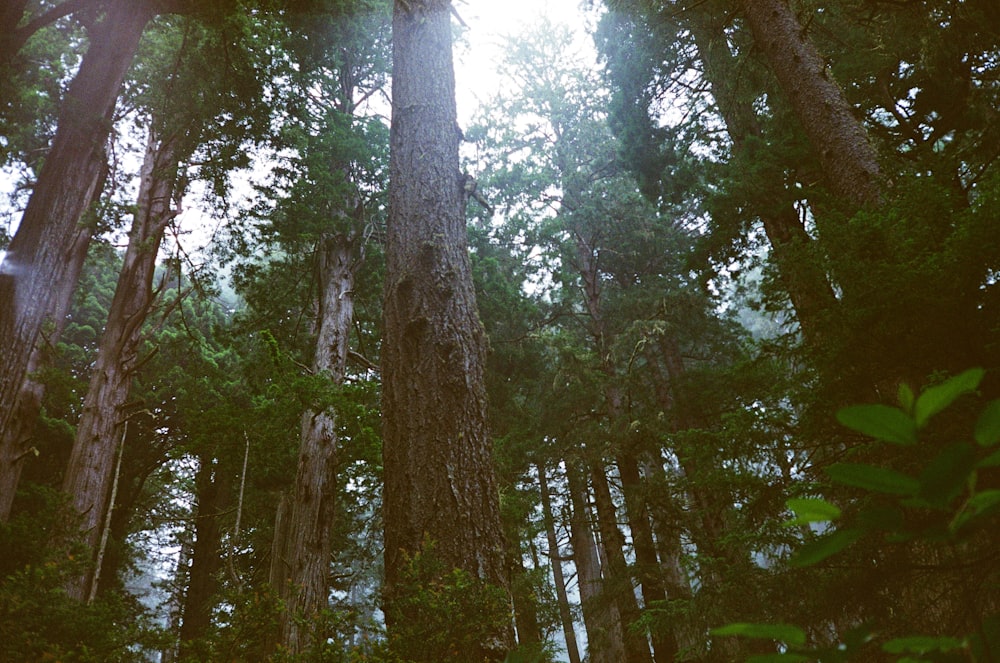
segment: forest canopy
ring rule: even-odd
[[[496,86],[468,116],[458,116],[453,44],[476,50],[475,23],[462,18],[483,0],[8,0],[0,9],[0,661],[646,662],[995,661],[1000,655],[1000,6],[993,0],[586,0],[572,17],[533,18],[495,50]]]

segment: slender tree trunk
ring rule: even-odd
[[[864,129],[837,83],[830,74],[824,60],[811,41],[787,0],[741,0],[743,13],[751,32],[805,131],[821,163],[831,191],[855,207],[879,205],[881,197],[877,156]]]
[[[507,555],[512,599],[518,647],[537,646],[541,641],[542,635],[538,620],[536,595],[523,561],[520,549],[520,544],[509,537],[510,545]]]
[[[603,465],[594,463],[591,467],[591,478],[593,484],[598,527],[607,560],[604,586],[611,591],[614,597],[622,623],[625,652],[624,661],[641,663],[652,661],[645,633],[631,628],[640,618],[640,612],[624,553],[625,539],[618,525],[617,512],[611,495],[609,483]]]
[[[191,551],[188,584],[181,611],[181,624],[179,632],[179,659],[184,660],[198,650],[194,643],[209,632],[214,598],[219,588],[219,577],[222,567],[221,547],[222,535],[219,519],[228,497],[226,488],[229,482],[220,477],[218,463],[211,451],[205,450],[199,456],[199,467],[195,479],[197,506],[195,525],[195,538]]]
[[[608,328],[602,309],[600,282],[595,250],[581,235],[576,234],[578,268],[582,279],[586,307],[590,316],[590,331],[601,362],[600,368],[605,377],[604,393],[609,423],[615,439],[615,458],[621,475],[623,492],[633,540],[643,599],[646,606],[667,600],[662,579],[659,575],[659,561],[657,557],[637,459],[626,447],[629,446],[625,424],[625,400],[617,381],[617,371],[611,359],[610,347],[613,341],[613,332]],[[653,635],[653,653],[659,660],[670,661],[677,656],[677,643],[672,633],[659,629]],[[648,657],[648,645],[626,632],[626,647],[633,640],[629,655]],[[634,595],[630,590],[627,597],[623,592],[621,600],[631,604],[620,608],[621,616],[634,615],[626,620],[630,622],[638,619],[638,610],[634,608]],[[602,487],[607,488],[606,476],[599,482],[595,475],[595,492],[601,506]],[[609,559],[617,560],[622,553],[620,547],[617,552],[609,552]],[[617,538],[605,540],[609,543],[621,539],[620,532]],[[623,555],[621,570],[627,571]],[[624,582],[628,575],[614,581]],[[605,515],[614,515],[613,504],[611,510]],[[610,491],[606,496],[610,502]]]
[[[460,133],[457,123],[451,40],[451,5],[449,0],[396,1],[393,16],[392,122],[390,136],[390,193],[386,256],[387,266],[382,355],[384,434],[385,603],[389,635],[406,621],[407,630],[419,630],[429,617],[413,609],[403,614],[399,582],[408,555],[421,551],[427,539],[434,543],[433,555],[448,569],[461,569],[482,582],[507,591],[498,491],[487,427],[487,403],[483,377],[486,339],[477,311],[467,247],[462,184],[458,159]],[[456,653],[461,660],[502,660],[513,643],[513,631],[508,620],[498,620],[491,635],[474,650]]]
[[[571,460],[567,460],[567,475],[572,507],[570,523],[574,560],[577,570],[578,583],[587,635],[588,660],[592,663],[620,663],[626,660],[621,621],[615,604],[611,596],[605,592],[599,556],[588,514],[589,493],[584,473]]]
[[[572,616],[566,589],[566,585],[559,548],[551,502],[551,497],[545,467],[540,463],[536,466],[538,472],[543,519],[547,539],[560,620],[566,644],[569,663],[581,663],[581,659]]]
[[[54,311],[49,298],[63,287],[80,220],[106,167],[105,144],[118,94],[144,29],[152,14],[149,5],[144,1],[118,0],[110,3],[104,18],[91,30],[91,44],[66,95],[56,135],[18,228],[0,268],[0,356],[4,357],[4,370],[0,375],[0,431],[8,430],[18,415],[17,407],[31,358],[46,318]],[[16,489],[18,474],[11,466],[19,455],[4,435],[0,454],[0,494],[10,496]],[[3,497],[0,504],[9,502],[10,497]]]
[[[330,589],[331,537],[335,524],[337,481],[337,426],[335,412],[327,410],[306,412],[303,416],[299,459],[284,557],[288,574],[278,589],[286,598],[286,611],[282,617],[282,640],[292,653],[302,653],[317,640],[311,628],[321,610],[328,606]],[[353,284],[356,264],[355,250],[356,238],[344,234],[322,236],[317,255],[317,274],[319,285],[318,331],[312,367],[315,374],[327,376],[333,385],[342,385],[345,377],[353,312]]]
[[[72,506],[80,516],[84,542],[94,550],[101,534],[101,519],[107,506],[116,447],[124,417],[123,407],[127,401],[137,360],[142,326],[155,299],[152,287],[157,255],[166,225],[180,211],[170,209],[178,162],[175,141],[170,139],[161,142],[151,129],[142,168],[137,207],[122,267],[110,309],[108,321],[102,336],[63,484],[63,491],[70,496]],[[70,595],[82,599],[90,577],[97,569],[91,568],[88,574],[73,581],[66,589]]]

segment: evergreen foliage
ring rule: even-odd
[[[875,196],[862,204],[840,192],[801,100],[769,53],[782,33],[767,34],[758,11],[771,0],[609,0],[591,16],[597,63],[568,29],[544,19],[504,45],[497,91],[461,130],[463,167],[493,211],[470,200],[463,208],[478,315],[488,338],[485,385],[503,541],[491,529],[489,557],[460,567],[454,545],[482,524],[429,537],[402,557],[386,602],[382,373],[389,168],[389,3],[368,0],[158,2],[109,121],[111,171],[77,226],[94,236],[66,315],[44,323],[34,373],[41,409],[29,417],[11,518],[0,523],[0,660],[383,662],[499,660],[513,662],[990,661],[1000,658],[1000,298],[1000,85],[1000,13],[994,0],[900,2],[781,0],[800,28],[796,44],[822,57],[821,79],[839,90],[878,165]],[[61,486],[124,257],[121,227],[134,211],[139,143],[150,132],[180,140],[175,184],[187,210],[163,240],[129,394],[121,410],[121,449],[96,595],[90,602],[71,599],[65,589],[92,558]],[[0,167],[11,176],[0,212],[0,247],[8,247],[51,149],[71,81],[110,2],[16,2],[0,10]],[[302,456],[303,422],[323,414],[336,423],[329,485],[318,498],[334,505],[321,524],[329,532],[328,596],[320,611],[298,606],[281,565]],[[351,252],[353,313],[342,380],[312,365],[323,321],[322,251],[338,241]],[[455,472],[444,468],[450,488],[427,498],[438,513],[459,499]],[[67,12],[27,35],[27,25],[63,5]],[[456,394],[467,376],[456,368],[440,384]],[[397,8],[447,7],[436,0],[396,0]],[[414,355],[435,370],[455,353]],[[413,278],[449,279],[428,262]],[[484,578],[499,559],[505,583]],[[396,471],[397,486],[426,478]],[[423,334],[412,319],[397,338]],[[288,624],[309,636],[291,645]],[[499,640],[512,624],[517,646]],[[0,280],[17,275],[0,263]]]

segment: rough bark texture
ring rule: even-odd
[[[165,228],[178,211],[170,209],[178,162],[175,141],[161,141],[150,131],[140,179],[137,207],[123,263],[96,359],[63,483],[63,491],[69,496],[73,508],[80,516],[84,542],[93,549],[100,538],[100,528],[107,507],[115,456],[141,340],[141,329],[155,299],[152,287],[157,255]],[[92,568],[87,576],[78,578],[66,588],[70,595],[82,599],[92,573],[97,570]]]
[[[396,2],[393,18],[393,113],[390,140],[390,195],[386,253],[387,267],[382,356],[384,432],[384,500],[387,621],[390,631],[405,618],[408,628],[419,627],[422,614],[398,615],[393,604],[407,556],[422,550],[426,539],[434,542],[434,553],[447,567],[458,568],[491,585],[506,588],[503,535],[500,521],[498,492],[487,428],[487,406],[483,375],[486,338],[478,316],[469,262],[458,156],[460,134],[456,119],[454,74],[451,43],[450,3],[443,0]],[[459,652],[462,660],[503,659],[514,638],[509,624],[498,624],[495,635],[476,652]]]
[[[763,54],[804,129],[823,167],[830,190],[855,207],[879,204],[881,198],[877,157],[864,129],[837,83],[828,72],[825,61],[809,39],[807,33],[786,0],[742,0],[743,13],[755,41]]]
[[[105,16],[91,31],[91,44],[64,99],[57,132],[19,226],[0,269],[0,356],[4,357],[5,366],[0,378],[0,431],[12,426],[31,357],[45,320],[54,311],[49,298],[63,286],[79,222],[105,167],[106,159],[104,147],[110,128],[110,121],[121,86],[151,12],[146,2],[120,0],[110,3]],[[18,455],[6,443],[0,450],[0,494],[11,495],[16,489],[16,473],[9,468]]]
[[[585,626],[587,631],[587,660],[593,663],[620,663],[625,660],[625,650],[620,619],[612,598],[604,593],[599,556],[588,514],[589,495],[584,473],[570,461],[567,461],[567,475],[572,507],[570,523],[574,560],[577,571],[578,583]]]
[[[338,437],[335,411],[329,409],[303,413],[299,459],[293,496],[279,575],[279,592],[286,600],[286,610],[281,620],[282,640],[292,653],[303,653],[314,641],[310,626],[320,611],[328,606],[330,587],[331,535],[334,528],[337,484],[337,453]],[[318,308],[318,331],[312,366],[314,374],[327,376],[332,384],[341,385],[345,376],[354,303],[353,296],[354,272],[357,263],[354,238],[344,234],[322,236],[317,250]]]
[[[18,397],[15,413],[7,427],[0,429],[0,486],[11,486],[11,490],[0,490],[0,521],[6,521],[10,515],[24,460],[31,451],[31,443],[45,393],[45,385],[32,376],[48,364],[50,351],[58,342],[64,328],[73,293],[83,267],[93,233],[89,226],[83,225],[77,229],[68,258],[65,277],[50,300],[52,326],[50,332],[41,334],[30,357],[24,382]],[[103,186],[98,184],[93,191],[92,199],[97,199]]]
[[[550,493],[545,468],[540,463],[537,467],[539,478],[540,496],[547,539],[560,620],[566,645],[569,663],[581,663],[581,659],[575,633],[574,624],[566,589],[566,585],[555,527],[555,521],[552,510]]]

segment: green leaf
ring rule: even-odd
[[[997,451],[983,459],[977,464],[977,468],[989,468],[996,467],[1000,466],[1000,451]]]
[[[796,514],[796,518],[790,520],[785,523],[786,526],[793,526],[807,524],[815,522],[826,522],[834,520],[840,517],[841,511],[838,507],[824,500],[816,498],[791,498],[785,502],[789,510]]]
[[[913,496],[920,490],[920,483],[915,479],[907,475],[888,469],[865,464],[838,463],[825,468],[826,473],[836,482],[844,485],[856,487],[876,492],[898,495]]]
[[[950,529],[955,532],[977,521],[992,515],[1000,510],[1000,490],[994,490],[983,491],[972,496],[966,503],[963,508],[955,517]]]
[[[976,423],[974,436],[976,441],[982,446],[992,446],[1000,442],[1000,400],[993,400],[984,409]]]
[[[985,373],[982,368],[975,368],[966,371],[926,390],[920,395],[915,404],[914,411],[914,417],[918,428],[922,428],[932,416],[940,412],[946,408],[960,396],[973,391],[977,388]]]
[[[832,532],[804,545],[793,554],[789,561],[792,566],[799,567],[811,566],[839,552],[859,539],[863,533],[860,529],[846,529]]]
[[[920,487],[919,495],[933,505],[944,506],[953,499],[963,490],[976,463],[974,447],[971,443],[962,442],[947,447],[929,463],[919,477]]]
[[[800,628],[792,625],[778,624],[732,623],[712,630],[711,634],[717,636],[739,636],[782,641],[792,646],[804,646],[806,639],[806,633]]]
[[[896,408],[878,404],[849,406],[838,411],[836,417],[839,422],[846,427],[876,439],[897,444],[909,445],[916,443],[916,424],[906,413]]]
[[[882,649],[888,653],[895,654],[924,654],[934,652],[947,652],[964,647],[963,641],[953,637],[911,636],[891,640],[883,644]]]
[[[898,390],[898,402],[903,411],[907,413],[911,413],[913,409],[915,398],[913,391],[906,383],[900,383]]]

